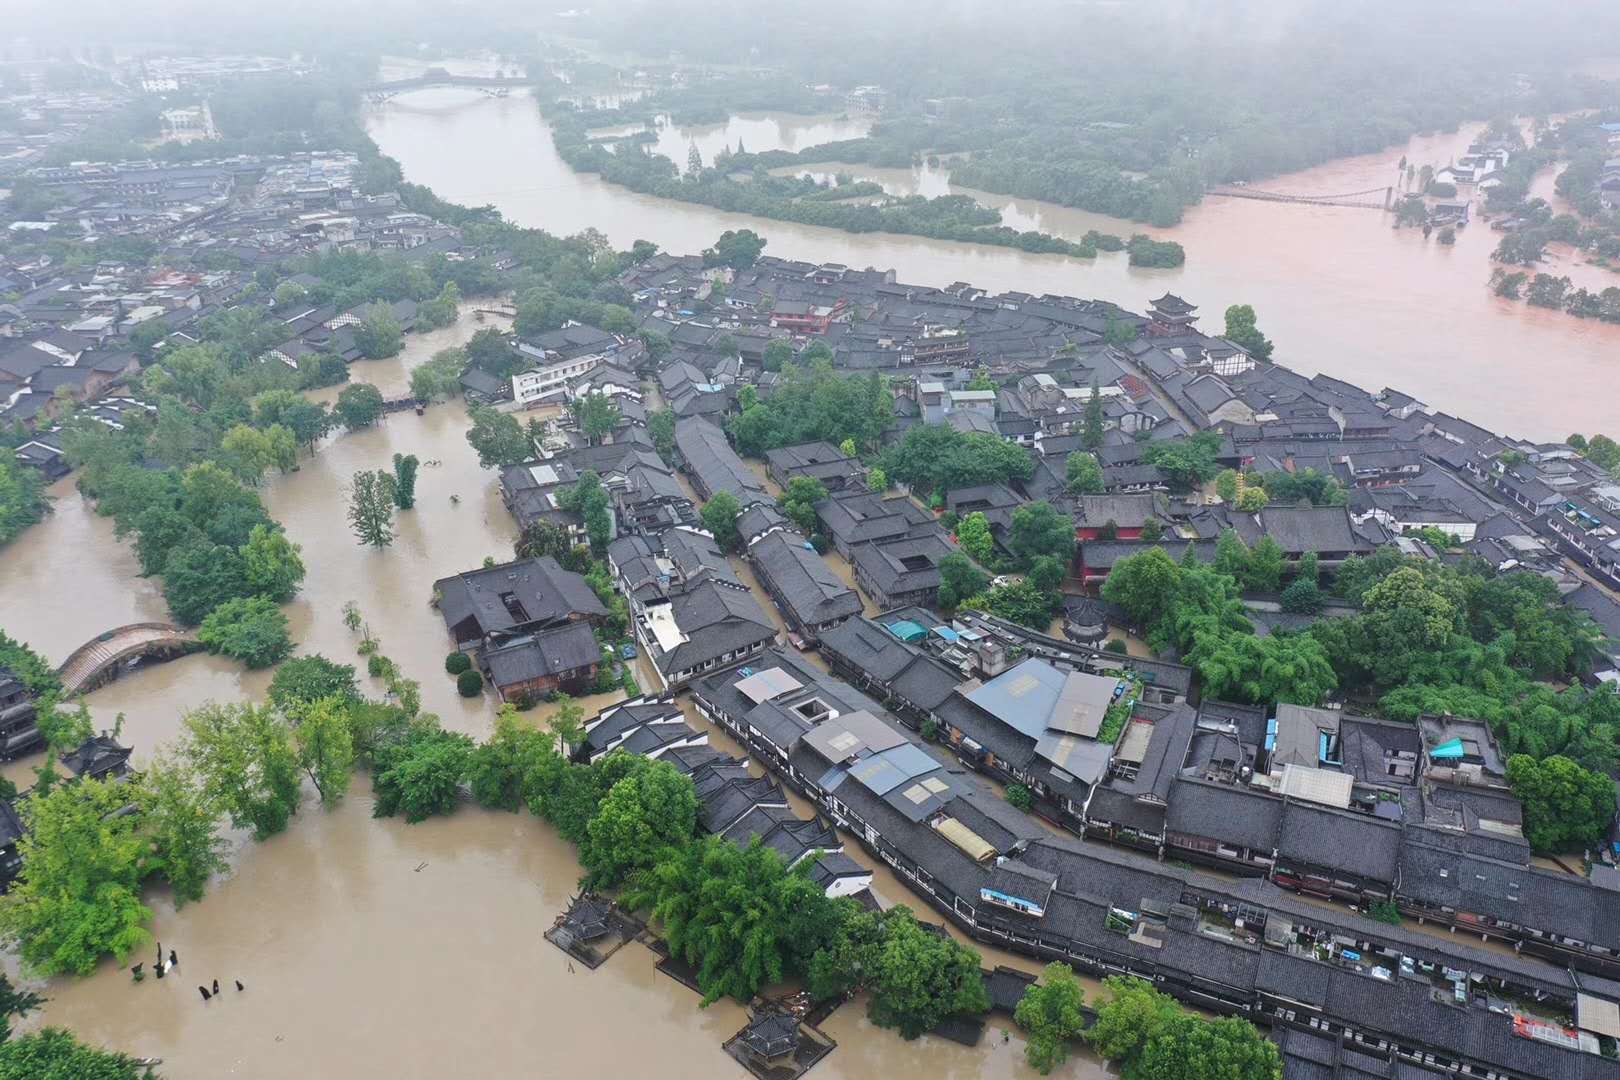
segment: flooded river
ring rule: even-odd
[[[287,833],[260,845],[233,834],[232,872],[204,900],[176,913],[164,889],[149,893],[155,935],[181,959],[172,979],[135,984],[109,961],[89,978],[50,980],[41,1022],[68,1026],[90,1040],[163,1060],[166,1080],[385,1076],[406,1078],[614,1075],[705,1078],[743,1075],[719,1045],[747,1020],[743,1009],[725,1001],[700,1012],[696,995],[654,970],[651,951],[628,945],[597,971],[570,973],[563,955],[539,936],[575,889],[579,871],[572,847],[534,818],[464,807],[452,817],[414,825],[370,819],[370,792],[362,776],[344,804],[329,812],[309,798]],[[299,649],[354,663],[356,639],[341,622],[342,604],[354,599],[387,653],[422,683],[424,706],[454,728],[483,736],[494,722],[491,698],[460,699],[441,665],[450,642],[429,600],[432,580],[510,554],[515,527],[464,437],[466,412],[458,402],[393,416],[372,429],[334,436],[293,473],[268,480],[262,496],[302,549],[309,576],[288,613]],[[75,491],[71,478],[54,486],[55,513],[0,553],[0,610],[6,631],[31,643],[55,663],[105,628],[168,616],[156,584],[138,577],[133,553]],[[201,654],[127,675],[87,698],[101,727],[124,714],[124,737],[143,760],[176,737],[182,712],[205,702],[261,698],[269,675]],[[840,1044],[816,1075],[853,1079],[923,1068],[940,1076],[1028,1077],[1017,1032],[1004,1044],[997,1028],[974,1050],[929,1037],[912,1044],[871,1027],[859,1001],[837,1011],[824,1027]],[[416,509],[397,515],[395,543],[381,553],[355,544],[344,516],[344,485],[357,469],[388,468],[394,452],[415,453],[423,462]],[[400,358],[355,364],[353,379],[375,383],[388,397],[405,391],[410,368],[479,328],[468,312],[454,327],[408,338]],[[875,887],[884,901],[924,906],[880,866]],[[205,1005],[195,989],[217,978],[227,993]],[[5,775],[26,783],[37,758],[9,764]],[[986,949],[986,964],[1032,962]],[[582,702],[592,712],[622,695],[603,695]],[[1102,1076],[1101,1065],[1081,1059],[1080,1076]]]
[[[465,89],[422,90],[369,110],[366,119],[372,138],[403,165],[406,176],[457,202],[495,205],[515,221],[565,235],[595,226],[621,247],[645,238],[677,254],[700,251],[725,229],[752,227],[768,238],[772,255],[896,269],[901,280],[941,286],[960,279],[994,290],[1047,291],[1110,299],[1138,311],[1168,289],[1201,306],[1203,329],[1219,333],[1227,304],[1254,304],[1263,330],[1277,342],[1276,359],[1306,373],[1321,371],[1372,388],[1394,385],[1443,410],[1510,434],[1543,439],[1614,427],[1612,402],[1620,391],[1620,328],[1495,298],[1487,286],[1497,234],[1477,220],[1449,248],[1412,230],[1395,231],[1380,211],[1209,197],[1172,230],[1146,230],[1184,243],[1189,261],[1177,270],[1131,268],[1121,253],[1086,261],[892,234],[860,234],[756,218],[634,193],[572,170],[557,156],[544,118],[528,95],[489,100]],[[1413,138],[1407,146],[1335,162],[1256,185],[1287,193],[1336,194],[1393,184],[1399,158],[1442,166],[1464,152],[1475,126],[1457,133]],[[1013,225],[1078,238],[1090,229],[1123,234],[1143,229],[1132,223],[1036,201],[983,194]],[[884,182],[892,190],[933,195],[953,190],[940,170],[883,170],[860,166],[817,166],[821,173],[843,169]],[[1562,258],[1551,269],[1590,287],[1620,284],[1620,276]],[[679,136],[672,158],[684,164],[687,141]]]

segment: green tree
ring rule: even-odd
[[[558,749],[556,736],[525,724],[515,707],[509,704],[502,706],[497,715],[494,733],[473,750],[469,763],[468,780],[475,802],[486,808],[516,812],[536,796],[546,776],[559,774],[566,766]]]
[[[718,546],[725,551],[735,551],[740,543],[736,522],[740,511],[736,498],[728,492],[720,491],[704,504],[699,514],[704,526],[713,536]]]
[[[867,486],[869,491],[876,493],[882,493],[888,489],[889,483],[887,475],[881,467],[874,466],[867,473]]]
[[[771,341],[765,348],[762,359],[763,369],[768,372],[780,372],[786,364],[793,360],[794,354],[792,343],[786,339],[778,338]]]
[[[61,692],[62,685],[55,669],[46,659],[25,643],[14,639],[0,629],[0,666],[8,670],[36,696]]]
[[[240,660],[250,668],[260,668],[270,666],[284,659],[291,650],[287,619],[273,600],[260,596],[229,600],[218,606],[203,619],[196,636],[210,652],[222,654]]]
[[[307,448],[313,453],[315,443],[329,432],[333,424],[333,417],[325,404],[301,399],[282,410],[278,422],[290,431],[296,443]]]
[[[956,529],[956,538],[963,551],[975,561],[983,565],[990,564],[994,557],[994,543],[985,513],[974,511],[964,516],[958,521]],[[958,599],[966,598],[959,594]]]
[[[1031,560],[1026,576],[1026,581],[1035,591],[1050,596],[1060,595],[1061,586],[1066,576],[1066,564],[1053,556],[1047,555],[1040,555]]]
[[[818,531],[818,519],[814,505],[827,497],[827,489],[821,481],[813,476],[793,476],[777,500],[784,513],[803,535],[808,536]]]
[[[1086,1023],[1082,1010],[1085,997],[1083,988],[1067,963],[1052,963],[1044,968],[1039,982],[1027,986],[1014,1011],[1015,1022],[1027,1033],[1026,1057],[1030,1065],[1044,1076],[1067,1060],[1070,1043],[1081,1035]]]
[[[729,267],[736,270],[746,270],[754,265],[768,242],[749,229],[726,230],[712,247],[702,252],[703,264],[707,267]],[[701,171],[701,159],[696,170],[692,170],[689,162],[689,172]]]
[[[614,783],[588,824],[586,841],[579,848],[580,861],[587,871],[586,883],[593,888],[617,886],[633,873],[648,869],[692,841],[697,825],[697,801],[691,780],[666,762],[652,761]]]
[[[414,454],[406,455],[395,453],[393,457],[393,504],[399,509],[406,510],[413,509],[415,502],[415,488],[419,464],[418,458]]]
[[[155,1075],[150,1068],[125,1054],[95,1048],[79,1042],[69,1031],[54,1027],[46,1028],[0,1043],[0,1080],[151,1080]]]
[[[279,311],[284,311],[305,302],[307,296],[307,292],[304,286],[295,281],[288,280],[280,283],[275,289],[273,295],[273,301],[275,308]]]
[[[446,281],[441,290],[433,299],[422,301],[418,306],[416,320],[417,326],[422,329],[436,329],[451,325],[457,320],[461,298],[460,289],[454,281]]]
[[[1179,1014],[1153,1034],[1125,1070],[1125,1075],[1150,1080],[1280,1080],[1283,1074],[1280,1054],[1276,1045],[1265,1039],[1251,1023],[1236,1017],[1208,1020],[1188,1014]]]
[[[817,937],[805,925],[819,921],[829,903],[821,889],[809,879],[809,859],[789,872],[777,854],[754,838],[745,848],[712,834],[679,847],[636,876],[622,901],[633,908],[647,908],[660,924],[672,955],[692,966],[705,1005],[726,995],[745,1003],[764,986],[781,981],[799,958],[807,963]],[[604,761],[629,755],[610,754]]]
[[[1094,454],[1084,451],[1074,451],[1065,458],[1066,489],[1072,494],[1099,494],[1104,491],[1105,482],[1102,470]]]
[[[1300,574],[1282,592],[1280,599],[1282,611],[1293,614],[1316,614],[1321,611],[1323,604],[1322,594],[1316,579]]]
[[[1212,565],[1215,570],[1240,582],[1244,581],[1248,578],[1250,559],[1250,551],[1234,529],[1228,528],[1222,530],[1217,540],[1216,553]]]
[[[467,441],[478,454],[480,466],[484,468],[495,468],[519,463],[534,457],[534,445],[515,417],[484,405],[475,405],[468,411],[472,424],[466,434]]]
[[[252,827],[258,840],[282,831],[298,805],[300,784],[297,760],[288,726],[271,708],[244,703],[225,705],[210,703],[184,714],[180,754],[201,779],[205,794],[224,808],[235,828]]]
[[[925,931],[903,904],[884,911],[882,936],[871,948],[862,966],[867,975],[870,1020],[879,1027],[894,1028],[908,1041],[928,1032],[948,1017],[961,1014],[978,1014],[987,1011],[990,1003],[980,971],[979,954],[948,937]]]
[[[1282,471],[1266,474],[1261,482],[1271,500],[1280,503],[1308,503],[1312,505],[1343,505],[1347,496],[1335,478],[1309,466],[1294,472]]]
[[[1158,467],[1173,490],[1184,492],[1195,489],[1215,478],[1220,471],[1217,462],[1222,443],[1222,435],[1213,431],[1202,431],[1187,439],[1150,443],[1142,453],[1142,461]]]
[[[243,482],[255,486],[259,484],[265,471],[276,464],[276,452],[267,431],[261,431],[245,424],[237,424],[229,429],[222,437],[220,447],[223,463],[227,464],[233,474]]]
[[[963,604],[1013,622],[1044,632],[1050,623],[1053,610],[1061,600],[1061,595],[1041,591],[1028,579],[995,587],[988,591],[966,599]]]
[[[338,695],[300,704],[297,710],[297,722],[292,732],[298,765],[311,780],[323,804],[330,806],[340,801],[348,790],[356,755],[349,715],[350,702]]]
[[[23,866],[0,906],[0,934],[16,948],[25,968],[41,975],[88,974],[104,954],[112,954],[120,961],[150,938],[143,925],[152,913],[140,902],[141,863],[148,844],[137,832],[138,816],[118,813],[129,801],[122,784],[83,779],[25,799],[18,807],[25,829],[16,846]]]
[[[960,552],[952,552],[941,559],[939,566],[940,583],[937,604],[944,611],[953,611],[961,601],[979,594],[988,584],[989,579],[968,557]]]
[[[1117,561],[1103,584],[1102,595],[1111,603],[1118,605],[1136,625],[1150,629],[1171,611],[1176,599],[1182,571],[1162,548],[1156,546]]]
[[[1094,451],[1103,445],[1105,426],[1104,407],[1098,382],[1094,378],[1083,416],[1080,443],[1085,450]]]
[[[44,998],[34,992],[17,989],[4,973],[0,973],[0,1043],[3,1043],[12,1036],[12,1019],[22,1018],[46,1002]],[[1,1064],[4,1057],[0,1057]]]
[[[150,364],[155,358],[160,344],[167,338],[169,331],[167,323],[159,318],[139,323],[129,334],[129,344],[136,354],[138,361],[143,365]]]
[[[1589,848],[1601,840],[1615,814],[1615,789],[1613,780],[1601,773],[1585,769],[1566,756],[1553,755],[1538,761],[1526,754],[1514,754],[1507,761],[1507,777],[1523,806],[1525,837],[1537,852],[1554,853]]]
[[[353,665],[339,665],[318,653],[285,660],[274,672],[267,691],[268,699],[285,713],[294,713],[303,705],[329,698],[335,698],[347,704],[359,703],[360,697]]]
[[[1259,363],[1270,363],[1274,344],[1257,329],[1254,307],[1246,305],[1230,305],[1225,312],[1225,338],[1243,349]]]
[[[438,351],[430,360],[412,369],[410,373],[410,390],[412,397],[421,402],[429,402],[454,395],[459,390],[461,374],[468,365],[468,358],[465,349],[453,347]]]
[[[41,521],[50,507],[44,492],[43,478],[39,472],[14,460],[8,451],[0,460],[0,545],[7,543],[29,525]]]
[[[172,615],[184,625],[197,625],[211,611],[230,600],[253,594],[240,556],[236,550],[199,537],[170,552],[163,568],[163,584],[165,599]]]
[[[255,525],[250,532],[248,540],[239,550],[243,575],[249,588],[259,595],[278,603],[284,603],[293,597],[305,576],[305,568],[301,558],[301,548],[290,541],[280,529],[269,525]]]
[[[336,416],[351,430],[373,425],[382,414],[384,403],[381,393],[375,386],[365,383],[352,383],[339,392],[335,405]]]
[[[380,359],[395,356],[403,349],[403,334],[401,325],[387,304],[377,303],[367,307],[363,320],[353,329],[355,345],[366,359]]]
[[[389,817],[401,812],[408,823],[417,823],[431,816],[450,813],[456,807],[460,786],[470,767],[473,744],[468,736],[425,725],[412,730],[405,738],[381,747],[374,753],[374,817]]]
[[[228,869],[225,854],[230,844],[219,834],[222,812],[191,771],[182,764],[167,760],[160,760],[144,768],[133,790],[141,815],[140,831],[149,844],[143,870],[147,873],[160,873],[170,884],[177,908],[203,897],[209,878]]]
[[[1173,999],[1155,990],[1145,980],[1124,976],[1109,976],[1103,983],[1107,996],[1096,1004],[1096,1020],[1085,1033],[1085,1039],[1105,1059],[1128,1066],[1134,1062],[1144,1046],[1180,1016],[1180,1010]]]
[[[594,445],[613,431],[620,421],[620,410],[611,396],[600,392],[589,392],[575,397],[569,404],[569,410],[574,422],[589,445]]]
[[[1013,511],[1009,531],[1008,545],[1019,564],[1027,567],[1032,560],[1040,556],[1050,556],[1065,564],[1073,557],[1075,534],[1073,519],[1044,500],[1038,500],[1020,505]]]
[[[561,508],[580,514],[592,550],[599,553],[604,551],[612,535],[612,521],[609,495],[601,483],[599,475],[593,470],[588,469],[581,473],[575,484],[560,495],[558,501]]]
[[[393,538],[392,521],[395,497],[393,476],[380,470],[361,470],[354,473],[351,484],[348,517],[352,528],[359,543],[381,549],[391,544]]]
[[[656,452],[667,462],[673,459],[675,447],[674,439],[675,417],[672,410],[666,408],[655,411],[648,416],[648,431]]]
[[[1275,592],[1280,586],[1285,563],[1284,553],[1276,540],[1268,534],[1261,537],[1249,553],[1244,582],[1247,588],[1262,592]]]

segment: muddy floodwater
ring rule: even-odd
[[[203,900],[176,912],[165,889],[149,892],[153,933],[181,959],[171,978],[135,983],[109,960],[87,979],[53,979],[41,989],[51,1000],[34,1022],[65,1025],[90,1040],[162,1060],[166,1080],[370,1076],[408,1078],[618,1075],[703,1078],[745,1076],[720,1047],[747,1020],[743,1009],[727,1001],[699,1011],[696,995],[654,970],[654,955],[642,945],[628,945],[597,971],[570,973],[564,956],[540,936],[575,890],[579,872],[573,848],[533,817],[464,807],[451,817],[413,825],[370,818],[370,791],[361,775],[346,802],[328,812],[308,798],[287,832],[262,844],[232,833],[231,871]],[[295,472],[266,480],[264,502],[302,550],[309,573],[299,597],[286,608],[299,649],[354,663],[356,638],[341,622],[342,605],[355,600],[386,653],[422,684],[424,706],[451,727],[482,737],[494,723],[492,698],[460,699],[441,665],[450,643],[430,601],[432,580],[510,555],[516,528],[465,439],[466,408],[454,402],[394,415],[369,430],[332,436]],[[139,578],[132,551],[75,491],[72,477],[54,486],[55,512],[0,553],[0,624],[57,663],[94,635],[129,622],[168,619],[157,583]],[[175,738],[183,711],[206,702],[261,699],[270,674],[200,653],[125,675],[86,698],[100,727],[124,716],[124,737],[144,760]],[[840,1046],[815,1069],[825,1078],[927,1073],[947,1077],[1029,1077],[1018,1033],[994,1027],[974,1050],[930,1037],[909,1044],[867,1023],[862,1002],[842,1007],[824,1026]],[[421,458],[416,509],[396,515],[396,541],[382,553],[356,545],[345,519],[345,486],[355,470],[389,467],[395,451]],[[405,392],[410,368],[479,329],[470,304],[455,327],[408,337],[401,357],[355,364],[351,375],[392,397]],[[874,888],[884,902],[926,907],[881,867]],[[9,763],[4,774],[26,783],[38,758]],[[984,949],[984,962],[1036,967],[1030,960]],[[205,1004],[195,988],[218,978],[226,993]],[[1104,1076],[1098,1063],[1080,1058],[1074,1076]],[[591,713],[623,695],[583,698]]]
[[[1091,229],[1123,235],[1142,231],[1183,243],[1188,262],[1177,269],[1132,269],[1122,253],[1084,260],[885,233],[861,234],[775,221],[642,195],[571,170],[555,151],[546,119],[529,94],[491,99],[462,88],[417,91],[366,111],[367,129],[384,151],[401,162],[406,177],[458,203],[494,205],[514,221],[565,235],[596,227],[621,248],[645,238],[674,253],[698,253],[726,229],[752,228],[768,239],[771,256],[896,270],[900,281],[939,286],[962,280],[993,290],[1060,293],[1111,300],[1139,312],[1168,289],[1199,306],[1204,331],[1220,333],[1224,309],[1235,302],[1255,305],[1262,329],[1276,342],[1275,359],[1307,374],[1323,372],[1375,390],[1388,385],[1501,433],[1541,439],[1614,427],[1613,403],[1620,394],[1620,328],[1497,298],[1489,290],[1490,254],[1500,236],[1477,219],[1448,247],[1414,230],[1395,231],[1382,211],[1211,197],[1188,210],[1183,224],[1162,230],[1040,201],[977,193],[1012,225],[1078,239]],[[1472,123],[1457,132],[1413,137],[1407,144],[1255,183],[1257,188],[1291,194],[1339,195],[1394,185],[1399,159],[1440,167],[1461,156],[1481,125]],[[769,146],[745,133],[746,114],[721,127],[660,130],[660,147],[683,169],[690,137],[710,162],[712,149],[743,136],[750,151]],[[953,192],[946,167],[894,170],[818,163],[817,174],[845,171],[881,182],[896,194]],[[1620,284],[1620,273],[1585,265],[1568,251],[1555,251],[1547,269],[1590,289]],[[794,150],[806,145],[786,117],[771,117],[777,142]],[[1552,170],[1537,185],[1537,194],[1550,193]],[[826,118],[799,118],[812,127]]]

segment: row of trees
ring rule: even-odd
[[[1044,1076],[1066,1062],[1071,1043],[1081,1039],[1120,1068],[1123,1077],[1139,1080],[1281,1080],[1283,1066],[1277,1046],[1264,1038],[1252,1024],[1234,1016],[1211,1020],[1182,1010],[1176,1002],[1141,979],[1115,975],[1103,981],[1106,996],[1097,1003],[1095,1021],[1087,1028],[1083,1012],[1085,991],[1067,963],[1053,963],[1044,969],[1038,982],[1028,986],[1016,1007],[1014,1019],[1026,1034],[1026,1059]]]
[[[639,193],[707,205],[722,210],[861,233],[882,231],[1088,258],[1095,257],[1099,247],[1089,240],[1074,241],[1033,230],[1021,231],[1001,224],[1002,214],[967,195],[951,194],[930,198],[919,195],[886,197],[875,201],[848,202],[825,197],[826,191],[809,177],[772,175],[771,168],[784,163],[780,154],[735,155],[707,169],[693,148],[684,175],[672,159],[653,152],[646,141],[632,136],[611,144],[590,137],[590,130],[634,122],[637,116],[623,109],[583,109],[561,98],[545,105],[558,153],[577,172],[595,173]],[[1179,255],[1180,245],[1162,245],[1142,236],[1155,258],[1164,258],[1171,247]],[[638,111],[657,107],[651,102],[639,102]],[[729,253],[715,259],[736,261]],[[747,173],[747,180],[734,178],[736,173]],[[745,258],[750,248],[739,248]]]

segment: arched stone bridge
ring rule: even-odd
[[[94,689],[116,678],[126,661],[137,658],[168,660],[202,648],[193,633],[175,625],[157,622],[146,622],[126,625],[103,633],[75,650],[58,669],[65,699]]]
[[[473,76],[455,75],[442,68],[429,68],[422,75],[403,79],[376,83],[362,89],[368,100],[376,102],[384,101],[404,93],[429,87],[448,86],[469,87],[489,96],[505,96],[511,88],[535,85],[540,80],[527,76]]]

